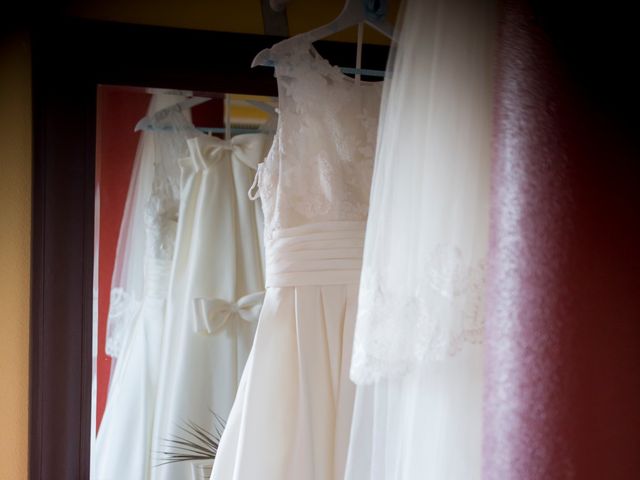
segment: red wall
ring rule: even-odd
[[[105,352],[105,339],[111,283],[120,225],[126,200],[133,163],[140,134],[133,131],[138,120],[146,114],[150,99],[150,94],[113,87],[99,87],[98,92],[96,153],[99,188],[100,194],[98,286],[98,347],[97,370],[97,428],[100,425],[106,403],[111,364],[111,358]]]

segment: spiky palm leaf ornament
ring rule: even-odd
[[[173,435],[169,438],[163,439],[164,447],[162,451],[157,452],[159,459],[159,463],[154,466],[158,467],[164,465],[187,461],[212,461],[215,459],[220,439],[225,426],[225,421],[218,415],[212,412],[214,420],[213,425],[213,431],[199,425],[192,421],[187,421],[177,427],[180,433]]]

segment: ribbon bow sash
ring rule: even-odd
[[[257,292],[240,298],[235,302],[231,302],[221,299],[214,299],[198,298],[194,299],[194,307],[195,311],[194,320],[194,329],[196,333],[214,335],[221,331],[227,322],[232,318],[238,318],[249,323],[254,323],[258,321],[259,316],[265,294],[265,292]]]

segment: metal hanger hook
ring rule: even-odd
[[[376,20],[380,20],[386,17],[387,11],[387,0],[363,0],[364,9],[368,18],[374,21]]]

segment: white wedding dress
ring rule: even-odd
[[[212,433],[217,426],[214,414],[225,420],[230,411],[243,368],[250,351],[264,291],[262,231],[263,225],[261,208],[247,196],[256,172],[256,167],[266,153],[269,137],[263,133],[237,135],[228,141],[201,135],[189,141],[189,156],[181,160],[181,193],[175,252],[169,289],[167,311],[162,344],[157,406],[155,413],[151,479],[190,480],[195,463],[187,461],[168,463],[170,453],[179,451],[171,440],[187,436],[183,428],[192,423]]]
[[[358,290],[381,90],[380,83],[357,83],[326,62],[309,43],[288,47],[277,45],[269,51],[279,86],[280,117],[275,140],[264,163],[259,166],[257,184],[265,216],[266,294],[252,351],[244,371],[238,393],[219,447],[211,478],[217,480],[342,480],[344,472],[355,389],[348,377]]]
[[[147,479],[151,466],[151,442],[153,417],[156,400],[160,358],[160,350],[178,212],[179,158],[187,153],[187,138],[197,133],[187,118],[188,114],[177,109],[163,110],[183,99],[173,95],[153,95],[149,109],[150,114],[164,110],[152,123],[156,130],[143,132],[139,145],[120,233],[109,315],[109,331],[107,343],[115,359],[105,412],[96,438],[93,479],[100,480]]]

